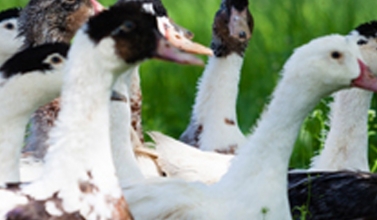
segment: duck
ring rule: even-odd
[[[95,0],[59,1],[49,0],[31,0],[24,8],[21,12],[18,22],[19,28],[19,35],[25,39],[21,48],[39,45],[50,42],[57,42],[70,43],[75,33],[89,17],[105,9],[100,3]],[[54,99],[53,101],[37,110],[33,115],[31,119],[29,134],[23,152],[28,155],[32,155],[35,159],[39,160],[43,159],[48,147],[46,143],[49,131],[53,125],[60,109],[59,99]]]
[[[162,176],[163,174],[157,165],[155,155],[144,146],[144,140],[141,125],[141,112],[142,96],[140,86],[139,66],[136,66],[128,71],[130,73],[125,73],[120,76],[114,86],[114,90],[119,92],[130,102],[111,102],[111,132],[112,148],[117,171],[122,187],[136,181],[141,181],[145,178],[150,178]],[[207,55],[212,55],[212,50],[192,41],[192,34],[172,21],[168,16],[167,11],[160,1],[143,0],[142,2],[144,9],[148,11],[156,16],[159,32],[173,45],[183,50],[191,53]],[[127,119],[131,113],[131,124],[123,124]],[[115,4],[120,4],[127,1],[119,1]],[[130,164],[125,162],[130,160]],[[130,134],[130,137],[124,134]],[[134,146],[129,149],[128,146]]]
[[[63,68],[69,46],[63,43],[56,43],[54,44],[46,44],[36,47],[26,49],[17,53],[3,64],[0,68],[0,93],[1,99],[0,104],[2,107],[0,112],[1,132],[0,145],[1,149],[0,178],[0,182],[15,182],[19,181],[19,162],[25,134],[25,128],[32,113],[40,107],[55,98],[59,96],[62,83],[63,73]]]
[[[68,53],[68,60],[65,66],[65,74],[61,96],[61,111],[54,127],[50,134],[51,145],[46,156],[46,161],[42,177],[31,183],[7,184],[0,191],[0,198],[7,198],[7,202],[0,202],[0,216],[10,219],[50,219],[54,218],[65,219],[109,219],[120,220],[133,219],[119,185],[112,157],[110,142],[109,115],[109,101],[112,85],[120,75],[130,68],[149,58],[157,58],[182,63],[201,63],[201,60],[172,46],[158,31],[155,16],[144,10],[140,2],[131,1],[127,3],[117,4],[90,19],[75,35],[75,39]]]
[[[335,99],[333,106],[332,123],[337,123],[338,126],[331,124],[329,133],[325,143],[325,147],[321,156],[318,156],[313,159],[312,166],[309,170],[292,170],[289,172],[301,172],[341,170],[352,170],[369,171],[369,167],[367,161],[367,116],[372,94],[371,92],[354,88],[348,90],[340,91],[334,95]],[[157,161],[162,170],[168,176],[182,178],[189,181],[202,181],[208,184],[216,183],[227,170],[234,155],[226,155],[225,157],[214,152],[206,152],[196,149],[188,149],[192,147],[160,134],[157,135],[151,135],[156,147]],[[359,45],[362,54],[366,62],[371,68],[373,73],[377,72],[377,67],[375,63],[376,56],[375,49],[376,45],[375,40],[376,27],[374,22],[368,22],[359,25],[355,30],[350,33],[347,37]],[[359,138],[347,138],[347,145],[344,145],[344,137],[339,135],[339,131],[344,131],[351,132],[349,136]],[[349,118],[351,113],[355,117],[361,117],[357,120],[342,120],[346,117]],[[202,167],[216,167],[211,173]],[[344,106],[349,106],[345,109],[353,109],[348,112],[341,109]],[[340,155],[333,152],[354,152]],[[187,152],[184,154],[178,154],[176,147],[181,151]],[[355,127],[356,125],[358,129],[351,129]]]
[[[334,34],[317,38],[295,50],[283,67],[281,79],[273,93],[271,102],[267,107],[253,133],[248,139],[246,144],[240,148],[238,153],[232,161],[229,169],[219,182],[209,185],[198,182],[190,182],[173,179],[163,181],[153,181],[136,184],[123,189],[131,211],[136,219],[264,219],[291,219],[291,213],[288,200],[287,185],[288,165],[294,142],[297,136],[303,121],[307,115],[321,99],[336,91],[353,86],[370,90],[377,91],[377,79],[372,74],[362,60],[362,56],[356,44],[343,36]],[[372,81],[366,82],[366,78],[372,78]]]
[[[18,25],[17,20],[19,16],[21,9],[19,8],[9,8],[11,9],[4,10],[0,12],[0,66],[7,60],[16,53],[22,44],[23,40],[22,37],[17,37],[18,33]]]
[[[193,37],[193,33],[175,23],[172,18],[169,17],[168,12],[163,4],[160,0],[138,0],[143,2],[144,7],[152,13],[154,13],[157,17],[157,19],[159,30],[169,41],[171,43],[177,47],[182,49],[193,53],[211,56],[213,55],[212,51],[205,47],[201,45],[191,41]],[[123,79],[121,78],[118,80],[130,82],[127,85],[130,100],[130,104],[132,111],[132,119],[131,124],[139,138],[139,140],[134,140],[133,144],[137,145],[139,141],[144,144],[144,135],[143,135],[141,111],[142,103],[142,94],[140,85],[140,81],[139,66],[131,70],[132,74],[129,79]],[[118,0],[118,2],[126,2],[130,0]]]
[[[310,170],[317,171],[334,171],[347,170],[362,171],[366,172],[370,171],[368,160],[368,113],[370,106],[373,93],[368,91],[353,88],[348,90],[340,91],[334,95],[334,101],[331,106],[330,129],[325,140],[324,147],[320,154],[312,158]],[[350,38],[354,38],[357,43],[362,50],[362,54],[366,62],[370,67],[373,73],[377,74],[377,53],[375,52],[377,45],[376,41],[377,37],[377,21],[371,21],[362,24],[355,28],[349,35]]]
[[[248,9],[248,0],[234,0],[222,5],[222,10],[218,11],[215,17],[213,25],[213,34],[211,47],[214,51],[215,56],[209,58],[208,63],[198,84],[198,90],[192,112],[191,120],[187,128],[182,134],[180,138],[181,141],[204,151],[213,151],[228,154],[234,154],[239,146],[245,144],[246,138],[240,129],[237,122],[236,103],[238,92],[238,87],[244,55],[253,30],[253,18]]]

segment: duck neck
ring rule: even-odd
[[[38,107],[46,103],[58,95],[62,84],[56,81],[61,81],[61,77],[60,73],[48,72],[42,73],[38,71],[24,74],[18,74],[6,79],[4,78],[0,79],[1,83],[0,96],[0,104],[3,108],[0,112],[0,149],[1,147],[0,161],[4,161],[0,165],[0,182],[18,182],[20,178],[19,175],[19,162],[25,135],[25,129],[30,117]]]
[[[370,106],[372,96],[372,92],[354,88],[346,90],[337,92],[334,97],[334,101],[331,107],[331,113],[330,130],[326,139],[324,148],[319,157],[314,162],[312,169],[337,170],[347,169],[365,171],[369,171],[368,158],[368,113]]]
[[[45,189],[45,194],[59,190],[64,198],[64,192],[70,194],[75,190],[79,193],[81,182],[88,182],[98,188],[99,192],[106,194],[111,198],[118,198],[121,194],[112,158],[110,142],[109,115],[109,105],[111,88],[116,77],[127,70],[122,60],[113,55],[115,46],[113,40],[105,39],[95,45],[81,30],[77,35],[69,53],[69,59],[64,80],[61,101],[61,110],[54,128],[51,132],[49,141],[51,145],[47,154],[44,174],[40,182],[47,181],[50,188]]]
[[[288,165],[294,143],[302,123],[306,116],[319,100],[322,96],[314,94],[310,88],[304,82],[293,84],[289,81],[296,80],[291,78],[285,79],[283,78],[274,93],[272,101],[263,114],[254,132],[250,137],[246,145],[240,148],[238,155],[233,161],[228,172],[222,179],[217,186],[220,189],[244,189],[241,191],[235,191],[242,201],[250,201],[245,203],[255,205],[255,209],[264,214],[263,210],[269,210],[267,213],[267,219],[277,219],[280,213],[283,217],[279,219],[290,219],[289,205],[287,195],[287,177]],[[233,195],[235,192],[228,192]],[[266,187],[267,182],[270,186]],[[276,216],[271,218],[269,216]]]
[[[120,76],[114,86],[115,90],[125,96],[128,103],[116,101],[111,102],[111,143],[113,156],[117,174],[119,178],[122,188],[133,183],[143,180],[144,178],[138,166],[133,149],[131,141],[131,125],[130,98],[128,84],[130,83],[133,73],[138,70],[138,66],[137,69],[133,68],[128,71]]]
[[[26,126],[28,121],[28,116],[10,117],[4,118],[1,116],[0,118],[2,118],[0,128],[0,145],[1,149],[0,160],[0,183],[9,182],[19,182],[20,180],[19,166],[20,156],[21,149],[22,149]],[[6,108],[10,106],[4,106]]]
[[[198,88],[198,93],[195,102],[192,119],[193,124],[202,125],[202,132],[200,135],[200,149],[209,151],[220,150],[226,150],[237,146],[238,142],[237,139],[244,139],[244,137],[238,126],[236,110],[236,104],[238,93],[238,86],[240,78],[240,72],[243,62],[243,57],[235,53],[233,53],[225,57],[211,57],[200,81]],[[224,140],[218,137],[224,137],[224,133],[233,140]],[[219,140],[218,143],[213,143],[214,140]]]

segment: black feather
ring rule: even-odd
[[[49,56],[54,53],[58,53],[64,57],[66,57],[69,49],[69,45],[62,43],[53,43],[51,44],[45,44],[40,46],[28,48],[22,51],[17,53],[12,57],[6,61],[0,69],[2,73],[3,78],[9,78],[17,74],[24,74],[29,72],[38,70],[42,71],[51,70],[52,67],[48,64],[42,62]]]
[[[103,12],[89,20],[86,31],[91,39],[96,43],[97,43],[106,37],[112,37],[115,42],[115,47],[117,55],[128,63],[134,63],[152,57],[157,47],[157,38],[163,36],[158,32],[156,16],[149,13],[145,12],[142,6],[143,3],[139,1],[128,1],[126,2],[119,2],[108,10]],[[131,24],[132,28],[130,29],[127,24]]]
[[[345,171],[340,171],[336,172],[324,172],[302,173],[290,173],[288,177],[289,179],[289,198],[292,211],[292,215],[295,219],[299,219],[303,213],[302,210],[305,209],[307,220],[350,220],[362,218],[370,218],[377,219],[377,175],[369,173]]]
[[[8,9],[0,12],[0,22],[13,18],[18,18],[20,14],[21,8],[10,8],[12,9]]]
[[[373,20],[375,21],[372,21],[365,23],[362,24],[357,27],[356,28],[355,30],[359,32],[359,34],[364,36],[368,38],[372,37],[373,38],[377,37],[377,21]]]
[[[239,11],[241,11],[247,8],[248,6],[248,0],[226,0],[226,6],[229,10],[232,7],[236,8]]]

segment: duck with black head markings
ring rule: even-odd
[[[190,183],[179,180],[170,180],[133,185],[124,189],[131,211],[136,219],[260,219],[281,220],[292,219],[289,204],[287,190],[287,183],[288,165],[293,146],[302,123],[306,116],[322,98],[336,91],[354,86],[371,90],[377,92],[377,80],[362,61],[362,57],[356,44],[342,35],[331,35],[315,39],[295,50],[284,66],[281,79],[273,94],[271,103],[267,107],[253,133],[248,139],[246,144],[239,149],[239,154],[233,159],[228,171],[219,182],[209,186],[198,183]],[[372,83],[364,83],[364,78],[372,78]]]
[[[176,24],[168,15],[168,12],[160,0],[136,0],[143,4],[144,9],[155,15],[156,15],[159,30],[168,40],[171,43],[175,46],[185,51],[198,54],[211,55],[213,54],[211,50],[201,45],[191,41],[193,34],[189,31]],[[139,140],[134,140],[132,144],[137,145],[137,141],[143,143],[144,139],[141,121],[142,94],[140,84],[139,68],[138,66],[131,70],[133,73],[129,79],[122,79],[126,76],[121,77],[116,84],[115,89],[128,92],[128,94],[121,92],[125,95],[129,97],[132,115],[132,127],[139,136]],[[118,3],[127,2],[133,0],[119,0]],[[120,121],[122,116],[119,116]]]
[[[213,26],[213,34],[211,48],[213,49],[215,56],[210,58],[202,77],[199,81],[198,90],[194,106],[190,123],[179,139],[184,142],[205,151],[216,151],[226,153],[234,153],[238,147],[244,143],[246,139],[238,126],[236,110],[236,103],[238,92],[238,87],[244,55],[253,29],[253,19],[248,9],[248,1],[227,0],[222,2],[221,8],[216,14]]]
[[[29,48],[17,53],[3,64],[0,70],[1,75],[0,82],[0,104],[1,108],[0,115],[0,134],[0,159],[2,162],[0,164],[0,182],[15,182],[19,181],[19,166],[20,152],[22,148],[25,134],[25,128],[28,121],[33,112],[53,99],[59,96],[63,80],[63,69],[69,46],[61,43],[43,45],[33,48]]]
[[[132,182],[142,180],[146,177],[153,177],[162,175],[154,160],[144,156],[148,154],[142,153],[148,151],[143,145],[144,139],[141,124],[141,118],[142,96],[140,85],[139,66],[136,66],[128,71],[130,73],[125,73],[120,76],[114,85],[114,89],[122,94],[130,102],[111,102],[111,135],[113,155],[116,166],[118,176],[122,186],[126,186]],[[187,52],[199,54],[213,54],[210,49],[193,42],[190,40],[193,36],[186,30],[176,25],[168,16],[167,11],[159,0],[143,0],[135,2],[140,2],[145,10],[156,16],[157,23],[159,31],[167,40],[175,46]],[[131,113],[131,127],[124,123]],[[135,154],[132,148],[125,147],[130,145],[130,140],[135,150]],[[118,1],[117,5],[129,1]],[[129,136],[123,134],[131,134],[131,141]],[[181,40],[171,40],[176,38]]]
[[[0,215],[9,219],[97,219],[104,220],[133,219],[129,212],[116,176],[111,153],[109,125],[109,100],[112,86],[117,77],[128,69],[150,58],[156,58],[187,64],[199,64],[200,60],[179,50],[168,43],[158,30],[155,16],[144,11],[142,5],[137,2],[129,2],[116,5],[89,20],[77,34],[69,52],[62,92],[62,108],[55,126],[50,135],[51,146],[47,155],[42,177],[30,184],[22,184],[17,188],[9,188],[0,190],[0,198],[8,197],[7,202],[0,202]]]
[[[0,12],[0,66],[8,59],[13,55],[15,54],[22,44],[23,40],[22,37],[17,37],[18,33],[18,25],[17,20],[19,16],[21,9],[17,8],[12,8]]]

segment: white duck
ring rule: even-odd
[[[17,20],[19,16],[20,10],[21,9],[15,8],[11,8],[13,9],[8,9],[0,12],[0,66],[8,59],[15,54],[22,44],[23,40],[22,37],[17,37],[18,33],[18,27]]]
[[[348,90],[340,91],[334,95],[334,101],[331,106],[331,111],[330,130],[327,136],[324,147],[320,154],[312,159],[312,164],[310,169],[315,171],[324,170],[329,171],[344,170],[369,171],[368,156],[368,113],[370,106],[373,93],[368,91],[353,88]],[[372,21],[358,26],[354,31],[350,33],[349,37],[354,39],[358,44],[362,52],[363,58],[370,67],[373,73],[377,74],[377,54],[376,50],[377,46],[377,21]]]
[[[128,210],[117,180],[111,154],[109,122],[109,99],[112,85],[117,77],[128,69],[148,58],[155,57],[182,63],[201,63],[197,58],[179,51],[171,45],[158,33],[155,17],[144,10],[141,4],[137,2],[131,2],[117,5],[91,19],[76,35],[75,40],[69,52],[62,92],[62,110],[58,116],[58,120],[50,135],[51,146],[47,155],[45,168],[42,177],[30,184],[8,185],[7,189],[0,189],[0,216],[15,219],[19,218],[36,219],[112,219],[116,220],[133,219]]]
[[[62,84],[63,72],[62,68],[69,48],[66,44],[59,43],[55,44],[48,44],[33,48],[29,48],[23,51],[17,53],[3,64],[0,68],[0,104],[1,108],[0,113],[0,159],[2,162],[0,164],[0,182],[15,182],[19,181],[19,164],[20,154],[23,144],[26,126],[32,113],[41,106],[47,103],[60,94]]]
[[[179,180],[172,180],[139,184],[125,188],[124,192],[130,207],[131,211],[136,219],[272,219],[291,219],[289,204],[287,194],[287,184],[288,164],[294,143],[302,123],[306,116],[322,98],[338,90],[352,86],[356,86],[377,91],[377,79],[369,80],[371,74],[361,60],[361,54],[356,44],[342,36],[332,35],[313,40],[307,44],[297,49],[284,66],[280,82],[273,94],[273,98],[258,124],[254,132],[249,138],[246,145],[240,148],[238,155],[234,158],[229,170],[218,183],[209,186],[199,183],[190,183]]]
[[[183,134],[181,135],[180,140],[192,146],[194,146],[204,151],[214,151],[234,154],[237,148],[245,143],[246,138],[242,133],[238,125],[236,111],[236,103],[238,92],[238,87],[244,54],[253,29],[253,20],[248,8],[248,0],[238,1],[233,0],[223,4],[221,10],[216,14],[213,26],[213,34],[211,47],[214,51],[215,56],[210,58],[202,77],[199,81],[198,90],[193,109],[190,123]]]
[[[370,104],[371,92],[366,91],[354,88],[336,93],[332,111],[331,130],[327,138],[324,150],[320,158],[314,160],[312,171],[317,170],[339,170],[344,169],[369,171],[367,160],[367,114]],[[233,156],[229,155],[225,156],[217,154],[213,152],[204,152],[186,145],[170,138],[160,135],[152,137],[156,143],[157,154],[159,155],[158,162],[161,168],[168,176],[181,178],[191,181],[202,181],[209,184],[217,182],[226,171]],[[375,23],[361,25],[347,37],[356,43],[359,42],[362,55],[366,62],[371,68],[373,72],[377,72],[377,68],[375,60],[377,59],[375,35]],[[345,138],[337,132],[347,131],[349,137],[354,138]],[[217,167],[210,173],[202,167]],[[181,151],[187,152],[184,154],[177,154],[176,146]],[[350,117],[360,117],[356,120],[345,120]],[[344,106],[349,106],[343,110]]]

